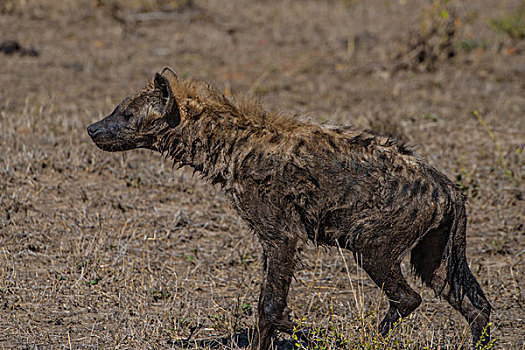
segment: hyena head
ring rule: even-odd
[[[110,115],[99,121],[88,126],[87,131],[94,143],[101,149],[107,151],[124,151],[137,148],[145,148],[155,150],[158,138],[164,130],[178,126],[181,120],[179,108],[169,80],[176,81],[176,75],[171,69],[166,67],[161,73],[156,73],[153,83],[138,93],[123,100]]]

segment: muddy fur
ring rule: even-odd
[[[254,349],[267,349],[275,330],[291,333],[294,324],[290,319],[286,299],[301,246],[310,240],[320,245],[343,247],[353,252],[361,266],[389,298],[390,307],[379,328],[385,334],[399,318],[407,316],[420,305],[422,298],[408,285],[401,272],[400,263],[404,255],[411,250],[411,263],[422,280],[464,316],[470,324],[474,342],[478,342],[483,329],[488,323],[491,308],[480,286],[470,271],[465,257],[466,235],[465,199],[455,184],[398,141],[347,127],[328,127],[305,122],[280,114],[267,112],[257,102],[244,100],[234,103],[207,84],[190,80],[180,81],[169,68],[157,75],[146,88],[126,99],[105,119],[89,126],[88,131],[94,142],[102,149],[109,151],[121,151],[140,147],[155,150],[172,159],[179,166],[190,166],[210,182],[221,186],[234,208],[259,238],[263,249],[263,276],[258,309],[258,336],[254,343]]]

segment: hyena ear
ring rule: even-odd
[[[163,102],[163,117],[171,128],[173,128],[180,124],[181,119],[178,104],[175,98],[172,90],[171,85],[167,77],[160,73],[155,74],[154,82],[155,88],[159,90],[162,94]]]
[[[178,77],[174,70],[167,66],[165,67],[164,67],[160,74],[166,77],[170,77],[174,80],[177,81],[178,79]]]

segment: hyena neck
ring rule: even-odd
[[[183,116],[181,124],[170,130],[166,130],[160,138],[157,147],[160,152],[173,159],[179,167],[188,166],[199,172],[213,184],[219,184],[224,187],[230,185],[233,179],[235,169],[239,164],[239,160],[252,149],[256,147],[251,140],[264,128],[259,117],[247,116],[222,96],[211,96],[206,100],[198,102],[191,99],[182,102],[180,108]]]

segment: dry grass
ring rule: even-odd
[[[53,0],[4,0],[0,5],[0,13],[18,15],[25,15],[36,16],[40,14],[71,15],[79,10],[85,13],[92,13],[100,9],[104,9],[123,10],[131,12],[173,11],[182,9],[193,5],[193,0],[97,0],[63,0],[58,2]]]
[[[259,286],[260,250],[256,240],[229,207],[219,191],[183,170],[175,171],[157,155],[142,151],[111,155],[98,151],[88,138],[84,126],[111,111],[116,103],[164,65],[170,65],[183,75],[189,74],[214,82],[229,93],[253,91],[271,108],[307,114],[305,118],[328,123],[349,123],[398,135],[417,147],[418,152],[458,181],[469,195],[468,257],[472,268],[494,306],[496,349],[523,349],[525,336],[523,313],[524,296],[525,120],[523,53],[504,54],[501,50],[459,52],[455,60],[431,72],[402,71],[391,75],[389,53],[405,43],[406,28],[425,12],[416,0],[391,3],[380,1],[265,1],[243,6],[240,1],[196,1],[171,17],[125,24],[92,1],[63,1],[60,8],[48,7],[49,1],[2,1],[0,28],[0,40],[15,39],[40,51],[40,57],[1,56],[0,88],[0,348],[171,348],[177,340],[225,337],[253,324]],[[297,273],[289,298],[294,317],[311,326],[328,328],[348,340],[350,349],[372,347],[375,324],[385,310],[385,299],[364,273],[356,267],[350,254],[310,246],[305,253],[305,268]],[[423,294],[424,304],[403,326],[405,331],[389,340],[393,347],[453,349],[469,338],[463,318],[414,279],[410,282]],[[512,11],[520,2],[485,1],[460,5],[457,15],[476,13],[475,20],[463,22],[462,34],[494,42],[500,39],[488,23],[500,11]],[[123,9],[131,13],[166,10],[161,7]],[[155,6],[163,1],[143,2]],[[403,271],[411,276],[407,263]]]

